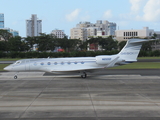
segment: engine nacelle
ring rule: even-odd
[[[115,57],[113,56],[96,56],[96,63],[101,65],[110,63],[112,60],[116,58],[116,55]]]

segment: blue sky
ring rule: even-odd
[[[31,14],[37,14],[38,18],[42,20],[42,32],[48,34],[55,29],[59,29],[64,30],[66,34],[70,36],[70,29],[76,26],[79,22],[84,21],[88,21],[94,23],[98,20],[108,20],[109,22],[113,22],[117,24],[117,29],[141,29],[146,26],[157,31],[160,31],[160,0],[0,0],[0,13],[4,13],[5,19],[5,27],[13,29],[19,31],[19,35],[26,38],[26,24],[25,20],[31,18]]]

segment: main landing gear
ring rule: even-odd
[[[81,74],[81,78],[86,78],[87,76],[86,72],[83,72],[82,76]]]

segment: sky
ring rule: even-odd
[[[4,13],[5,21],[5,27],[8,28],[19,31],[19,35],[26,38],[26,20],[31,18],[31,14],[37,14],[38,19],[42,20],[42,33],[50,34],[52,30],[58,29],[60,30],[64,30],[67,35],[70,36],[70,29],[76,27],[76,24],[87,21],[95,24],[97,20],[107,20],[117,24],[117,30],[134,29],[141,29],[144,27],[148,27],[156,31],[160,31],[160,0],[0,0],[0,13]]]

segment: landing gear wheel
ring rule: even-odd
[[[83,75],[81,75],[81,78],[85,78],[85,76]]]
[[[14,79],[17,79],[17,75],[16,76],[15,74]]]
[[[81,74],[81,78],[86,78],[87,76],[87,74],[85,72],[82,76]]]

